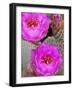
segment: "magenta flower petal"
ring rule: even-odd
[[[39,13],[26,13],[22,12],[21,15],[21,20],[22,34],[22,38],[25,40],[32,42],[36,42],[40,40],[45,37],[48,32],[49,26],[51,22],[51,21],[48,15],[47,14]]]
[[[60,52],[57,46],[50,44],[44,43],[40,45],[39,44],[39,48],[38,46],[37,48],[32,50],[32,56],[31,63],[34,71],[37,76],[47,76],[54,75],[58,73],[61,67],[62,61],[62,57]]]
[[[55,19],[55,21],[60,22],[58,21],[62,20],[62,16],[59,14],[55,14],[53,15]]]

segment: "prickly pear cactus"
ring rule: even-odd
[[[64,30],[61,30],[61,31],[57,33],[54,37],[55,37],[56,41],[57,42],[62,54],[64,57]]]

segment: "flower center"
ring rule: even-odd
[[[28,27],[36,27],[38,24],[38,19],[28,19],[26,22]]]
[[[42,58],[42,62],[46,64],[51,64],[53,60],[53,57],[50,55],[44,55]]]

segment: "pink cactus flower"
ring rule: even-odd
[[[31,57],[31,63],[34,71],[37,77],[38,76],[49,76],[56,75],[59,71],[61,68],[62,60],[62,56],[57,46],[50,44],[44,43],[40,45],[37,47],[38,48],[32,50],[32,57],[31,55],[32,59]]]
[[[21,15],[21,22],[22,34],[22,38],[27,41],[34,42],[36,42],[40,40],[46,36],[48,32],[49,26],[51,21],[48,15],[47,14],[39,13],[28,13],[22,12]]]

